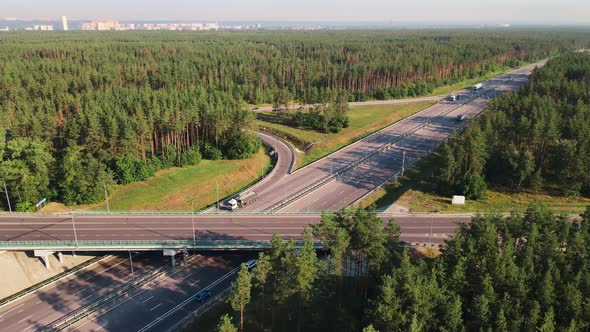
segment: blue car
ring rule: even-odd
[[[199,292],[195,295],[195,300],[201,302],[212,294],[211,293],[209,290],[203,290]]]

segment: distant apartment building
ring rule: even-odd
[[[198,31],[219,30],[220,26],[216,23],[152,23],[130,24],[123,24],[113,20],[96,20],[83,23],[81,26],[81,30],[94,31],[112,31],[135,30],[158,31],[156,30],[179,31]]]
[[[69,30],[67,17],[66,16],[62,16],[62,29],[63,31],[67,31]]]
[[[54,30],[54,26],[52,25],[34,25],[31,27],[24,28],[26,29],[24,30],[41,31],[52,31]]]
[[[8,27],[0,27],[0,32],[6,32],[10,31],[10,28]]]
[[[145,30],[152,31],[156,30],[179,31],[199,31],[218,30],[220,26],[216,23],[147,23],[143,24],[137,24],[136,27],[137,30]]]
[[[117,29],[120,25],[118,21],[110,20],[96,20],[94,21],[86,22],[81,25],[81,29],[83,30],[92,31],[104,31],[117,30]]]

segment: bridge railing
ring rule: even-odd
[[[233,240],[230,239],[226,240],[127,240],[114,240],[72,241],[0,241],[0,250],[24,250],[43,249],[66,250],[119,250],[129,250],[127,249],[138,250],[177,249],[247,249],[263,249],[270,248],[270,241],[264,240],[257,241],[253,240]],[[302,247],[304,243],[303,240],[295,240],[295,247]],[[316,241],[315,248],[321,248],[321,243]]]

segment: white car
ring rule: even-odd
[[[257,265],[257,261],[256,259],[252,259],[247,261],[246,260],[245,265],[246,265],[248,269],[252,268]]]

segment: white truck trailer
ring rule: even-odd
[[[483,86],[483,84],[482,83],[478,83],[473,86],[473,90],[478,90],[482,88]]]
[[[257,197],[257,195],[256,191],[251,191],[251,192],[240,194],[237,199],[237,203],[240,208],[242,208],[256,201]]]

